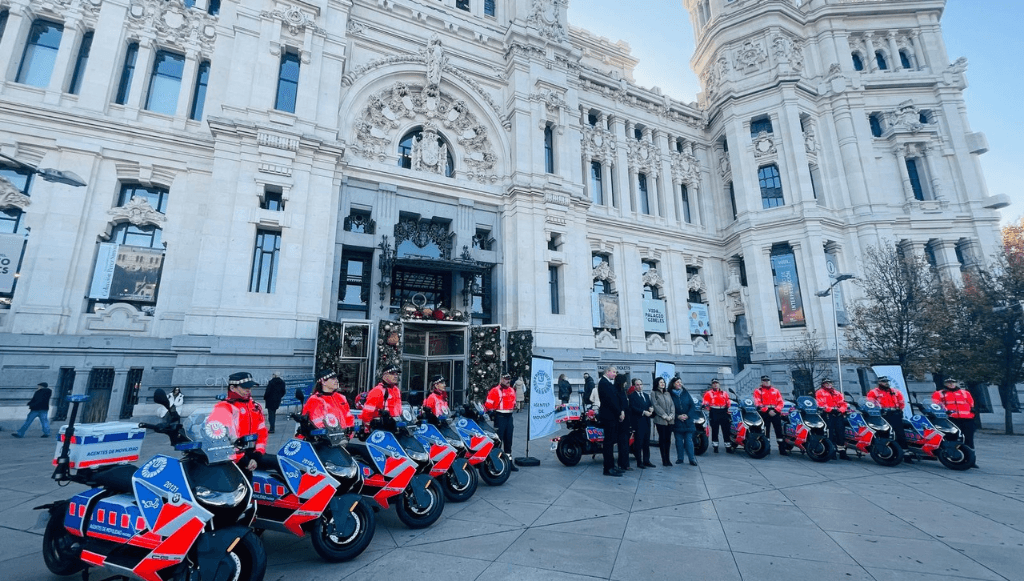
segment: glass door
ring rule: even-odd
[[[453,328],[449,327],[425,330],[413,328],[407,325],[403,350],[403,372],[401,384],[404,399],[414,405],[421,405],[429,389],[432,379],[440,374],[447,380],[450,406],[459,405],[465,400],[466,344],[466,327]]]

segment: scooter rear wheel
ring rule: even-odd
[[[329,533],[334,517],[329,507],[321,515],[316,521],[310,535],[313,547],[320,557],[329,562],[343,562],[353,559],[365,550],[374,536],[376,524],[374,511],[363,502],[358,502],[352,511],[352,515],[356,522],[355,529],[351,535],[344,537]]]
[[[873,444],[870,449],[870,454],[873,460],[880,465],[890,467],[895,466],[903,462],[903,450],[895,441],[889,441],[881,445],[877,443]]]
[[[940,447],[937,451],[937,456],[940,462],[947,468],[952,470],[963,471],[968,469],[975,464],[976,455],[973,449],[961,443],[957,445],[957,451],[961,453],[959,458],[954,458],[947,452],[945,448]]]
[[[76,537],[70,534],[64,527],[64,517],[68,509],[68,502],[60,502],[50,510],[50,516],[43,535],[43,554],[44,562],[49,571],[56,575],[65,576],[74,574],[82,570],[87,566],[80,560],[81,548]]]
[[[753,434],[749,434],[743,443],[745,451],[751,459],[761,459],[767,456],[770,452],[767,439],[764,434],[758,433]]]
[[[579,443],[573,441],[566,436],[560,439],[556,448],[556,455],[559,461],[564,465],[568,467],[572,467],[576,465],[581,461],[582,455],[582,449]]]
[[[699,430],[694,433],[693,439],[694,451],[695,455],[700,456],[704,454],[708,449],[710,444],[707,436],[705,432]]]
[[[227,556],[232,564],[232,568],[226,577],[222,577],[228,581],[263,581],[266,572],[267,562],[266,553],[262,542],[258,536],[251,530],[238,539]],[[190,581],[199,578],[198,571],[194,566],[188,565],[189,561],[182,563],[172,580],[177,581]],[[218,572],[223,571],[218,566]]]

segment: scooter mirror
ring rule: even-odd
[[[736,394],[736,393],[732,388],[728,388],[728,392],[731,394],[735,396]]]
[[[300,404],[304,402],[305,397],[304,393],[301,388],[296,388],[295,393],[295,397],[299,402]]]
[[[168,397],[163,389],[159,388],[154,391],[153,398],[154,402],[168,409],[170,408],[170,402]]]

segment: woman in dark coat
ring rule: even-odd
[[[694,453],[693,436],[695,429],[694,420],[696,416],[700,412],[692,397],[683,385],[681,379],[675,378],[670,382],[669,390],[674,402],[676,415],[673,427],[676,439],[677,455],[677,464],[682,464],[684,453],[688,456],[690,465],[697,466]]]
[[[629,446],[629,442],[631,431],[629,424],[629,415],[627,410],[627,416],[626,421],[620,424],[620,428],[616,435],[618,451],[618,468],[623,471],[630,471],[634,469],[630,465],[629,455],[630,451]],[[614,393],[617,397],[618,403],[617,409],[628,410],[627,384],[628,376],[624,374],[616,375],[614,382]]]
[[[565,374],[560,374],[558,381],[558,394],[560,401],[564,404],[568,404],[572,391],[572,386],[568,381]]]

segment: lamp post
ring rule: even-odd
[[[837,372],[839,384],[839,392],[844,394],[841,361],[836,304],[833,296],[832,305],[836,354],[837,368]],[[855,275],[847,273],[837,275],[832,283],[827,289],[817,292],[816,296],[824,298],[832,296],[834,288],[843,281],[855,278]]]
[[[7,160],[19,169],[27,171],[38,176],[45,181],[67,185],[74,187],[82,187],[87,185],[85,181],[76,174],[70,171],[63,171],[51,168],[37,168],[29,164],[23,163],[1,153],[0,158]]]

